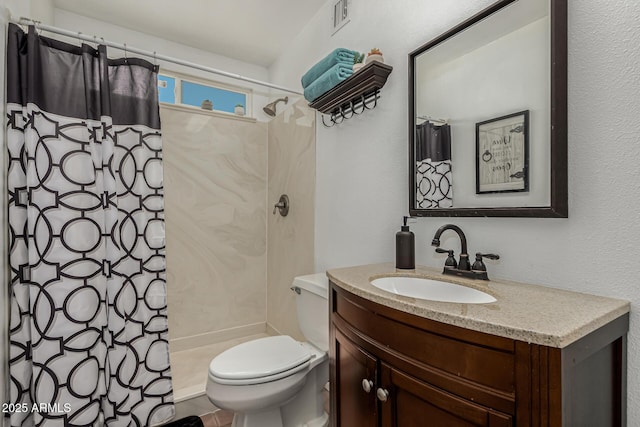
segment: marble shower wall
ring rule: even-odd
[[[270,327],[281,333],[290,335],[297,339],[304,339],[298,327],[294,294],[290,289],[294,276],[314,273],[315,150],[315,112],[307,107],[307,103],[302,99],[270,121],[268,127],[268,196],[267,243],[268,251],[267,274],[267,322]],[[273,206],[283,193],[288,195],[290,200],[290,209],[287,217],[283,217],[278,213],[272,216]]]
[[[247,334],[264,331],[266,315],[266,288],[265,283],[267,256],[266,232],[267,148],[267,124],[239,119],[217,117],[207,113],[191,112],[163,106],[161,110],[164,153],[164,172],[169,330],[173,351],[178,350],[177,340],[196,335],[196,342],[201,345],[221,339],[227,339],[243,331]]]

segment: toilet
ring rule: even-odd
[[[212,360],[209,367],[206,391],[208,398],[215,406],[235,412],[232,427],[326,427],[329,423],[328,415],[324,410],[323,389],[329,378],[328,348],[329,344],[328,297],[328,280],[324,273],[295,277],[291,290],[295,292],[299,327],[307,341],[302,343],[284,335],[261,338],[240,344],[225,351]]]

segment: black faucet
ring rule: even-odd
[[[447,253],[448,257],[445,263],[443,274],[456,275],[476,279],[489,280],[486,270],[486,267],[482,261],[483,257],[495,260],[499,259],[499,255],[493,254],[488,254],[476,253],[476,259],[472,266],[469,261],[469,256],[467,250],[467,242],[466,237],[461,228],[453,224],[445,224],[438,229],[435,234],[432,241],[432,246],[436,246],[436,252],[441,253]],[[458,234],[461,244],[461,252],[459,258],[459,262],[456,262],[453,250],[447,250],[439,248],[440,244],[440,237],[445,230],[453,230]]]
[[[460,238],[461,244],[461,248],[460,259],[457,265],[457,269],[462,270],[471,270],[471,268],[468,257],[467,248],[467,244],[466,237],[463,231],[458,226],[451,224],[445,224],[438,229],[435,234],[432,241],[432,246],[439,247],[440,243],[440,237],[444,231],[448,230],[452,230],[456,232]]]

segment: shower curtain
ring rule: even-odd
[[[7,107],[9,258],[11,277],[10,362],[10,426],[150,426],[170,419],[174,415],[167,336],[164,226],[162,172],[162,150],[157,92],[157,67],[141,59],[107,59],[106,47],[75,46],[38,35],[32,26],[26,35],[17,25],[9,25],[7,56]]]
[[[418,209],[439,208],[453,207],[453,195],[451,153],[451,132],[449,124],[435,125],[429,121],[416,126],[416,205]]]

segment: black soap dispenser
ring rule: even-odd
[[[411,232],[409,227],[407,224],[408,217],[404,216],[403,226],[401,227],[401,231],[396,233],[396,269],[415,269],[415,237],[413,232]]]

